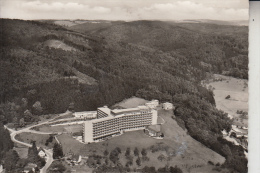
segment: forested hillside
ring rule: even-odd
[[[200,85],[201,81],[210,73],[221,73],[241,78],[247,78],[247,45],[247,27],[210,24],[180,24],[172,22],[148,21],[122,22],[115,22],[108,25],[91,26],[85,30],[86,24],[75,25],[71,28],[59,26],[49,22],[28,21],[1,19],[0,43],[1,47],[0,58],[0,92],[1,98],[0,119],[3,123],[24,121],[28,123],[36,121],[41,114],[58,113],[66,111],[71,104],[76,111],[87,110],[95,110],[98,106],[111,105],[133,95],[147,99],[158,99],[162,101],[170,101],[179,106],[176,110],[177,121],[188,129],[191,136],[224,156],[228,159],[226,166],[232,169],[238,165],[243,168],[236,171],[246,172],[246,160],[241,148],[232,148],[232,144],[227,144],[221,140],[221,130],[225,129],[229,132],[231,125],[226,115],[216,109],[212,91],[208,90]],[[56,40],[73,49],[66,50],[59,44],[54,47],[48,45],[51,40]],[[227,156],[225,150],[231,151]],[[234,160],[235,156],[240,158]]]

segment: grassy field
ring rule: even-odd
[[[28,143],[31,143],[31,141],[36,141],[36,146],[39,147],[45,147],[46,149],[45,143],[47,139],[48,139],[50,135],[41,134],[37,134],[28,132],[23,132],[25,133],[21,133],[16,136],[16,140],[17,139],[20,141]],[[52,148],[53,146],[53,144],[49,144],[47,148]]]
[[[247,127],[248,125],[248,119],[241,119],[239,114],[236,114],[237,110],[244,111],[248,112],[248,81],[244,79],[238,79],[221,75],[216,75],[213,77],[220,79],[221,77],[222,81],[213,81],[208,84],[214,88],[214,96],[216,103],[216,107],[221,110],[222,110],[227,113],[233,117],[234,117],[235,121],[239,121],[236,123],[242,123],[242,125]],[[225,99],[227,95],[231,95],[229,99]]]
[[[14,150],[16,150],[20,158],[27,158],[28,152],[28,147],[22,146],[24,145],[16,144],[14,148]]]
[[[51,47],[53,48],[57,48],[55,49],[59,48],[62,49],[66,51],[75,51],[76,49],[72,47],[67,45],[61,41],[57,40],[49,40],[45,42],[45,46]]]
[[[116,107],[129,108],[133,108],[139,106],[139,105],[143,105],[148,102],[147,100],[140,98],[136,97],[132,97],[128,99],[126,99],[120,102],[113,106]]]
[[[89,168],[86,164],[86,159],[82,159],[81,163],[83,164],[81,165],[76,165],[72,166],[68,165],[66,161],[57,161],[56,159],[48,169],[47,172],[52,172],[52,171],[49,171],[53,169],[55,170],[55,166],[58,163],[62,163],[65,167],[66,169],[67,170],[62,173],[69,173],[73,172],[80,173],[89,173],[93,171],[93,168]],[[54,171],[53,172],[57,172],[58,171]]]
[[[215,164],[219,163],[222,164],[225,160],[223,157],[211,150],[189,136],[182,128],[178,126],[177,122],[172,118],[173,114],[172,111],[159,110],[159,115],[166,121],[162,126],[162,130],[165,136],[165,139],[155,139],[148,136],[143,133],[143,130],[128,132],[120,136],[115,137],[105,141],[97,143],[85,144],[79,142],[75,140],[68,134],[63,134],[58,136],[58,140],[62,143],[64,153],[72,152],[76,154],[87,155],[85,156],[95,154],[103,156],[104,149],[106,149],[110,152],[116,147],[120,147],[123,154],[120,155],[120,162],[124,165],[126,161],[124,154],[127,147],[130,147],[132,154],[135,147],[136,147],[141,151],[144,147],[147,151],[147,155],[150,160],[142,162],[142,166],[153,166],[157,168],[163,167],[167,164],[172,165],[177,165],[186,172],[189,170],[191,172],[197,172],[192,170],[198,166],[202,167],[208,167],[208,161],[211,161]],[[169,160],[158,161],[158,156],[163,154]],[[134,163],[132,168],[137,168],[135,161],[138,157],[134,157]],[[152,152],[151,147],[155,148],[159,148],[157,152]]]
[[[65,133],[69,133],[82,132],[83,128],[82,125],[76,124],[72,125],[62,125],[56,126],[44,125],[39,127],[39,131],[46,132],[50,132]]]

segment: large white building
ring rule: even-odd
[[[135,108],[123,109],[116,109],[112,110],[105,106],[97,109],[97,119],[90,120],[83,123],[83,142],[87,143],[92,142],[97,142],[122,133],[125,131],[129,131],[143,129],[147,126],[157,124],[157,110],[152,109],[147,106],[139,106]]]

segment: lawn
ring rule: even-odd
[[[82,125],[78,124],[75,124],[71,125],[62,125],[56,126],[44,125],[39,127],[38,130],[44,132],[50,132],[65,133],[69,133],[82,132],[83,128]]]
[[[56,165],[60,163],[62,163],[66,169],[67,170],[63,172],[65,173],[69,173],[73,172],[80,173],[89,173],[93,171],[93,168],[89,168],[85,163],[86,163],[86,160],[84,159],[82,159],[82,165],[76,165],[72,166],[68,165],[66,161],[57,161],[56,159],[48,169],[47,172],[59,172],[57,171],[49,171],[53,169],[55,170]]]
[[[47,40],[44,44],[49,47],[55,48],[58,49],[56,48],[62,49],[66,51],[75,51],[76,49],[70,46],[69,46],[61,41],[59,40]]]
[[[128,99],[126,99],[120,102],[113,106],[114,107],[130,108],[134,108],[141,105],[145,105],[145,103],[150,102],[146,100],[141,98],[136,97],[132,97]]]
[[[31,141],[36,141],[36,146],[39,147],[45,147],[45,148],[47,147],[52,148],[53,146],[53,144],[49,144],[48,147],[46,146],[45,145],[46,141],[50,136],[51,135],[41,134],[37,134],[28,132],[25,132],[18,134],[16,137],[17,140],[28,143],[29,143],[30,145]]]
[[[19,144],[14,147],[15,152],[16,150],[20,158],[27,158],[28,152],[28,147],[21,145],[20,146]]]
[[[247,127],[248,125],[248,119],[241,119],[239,114],[236,114],[237,110],[240,110],[248,112],[248,81],[244,79],[238,79],[221,75],[215,75],[215,77],[224,79],[221,81],[210,82],[207,86],[211,85],[214,89],[214,96],[216,103],[216,107],[221,110],[222,110],[230,115],[235,118],[236,123],[240,124],[242,122],[243,125]],[[229,99],[225,99],[227,95],[231,95]]]

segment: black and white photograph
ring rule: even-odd
[[[250,5],[248,0],[0,0],[0,173],[120,173],[247,173],[249,169],[248,158],[253,151],[248,149],[249,113],[249,59],[249,23],[254,22],[256,18],[251,19],[249,9]]]

